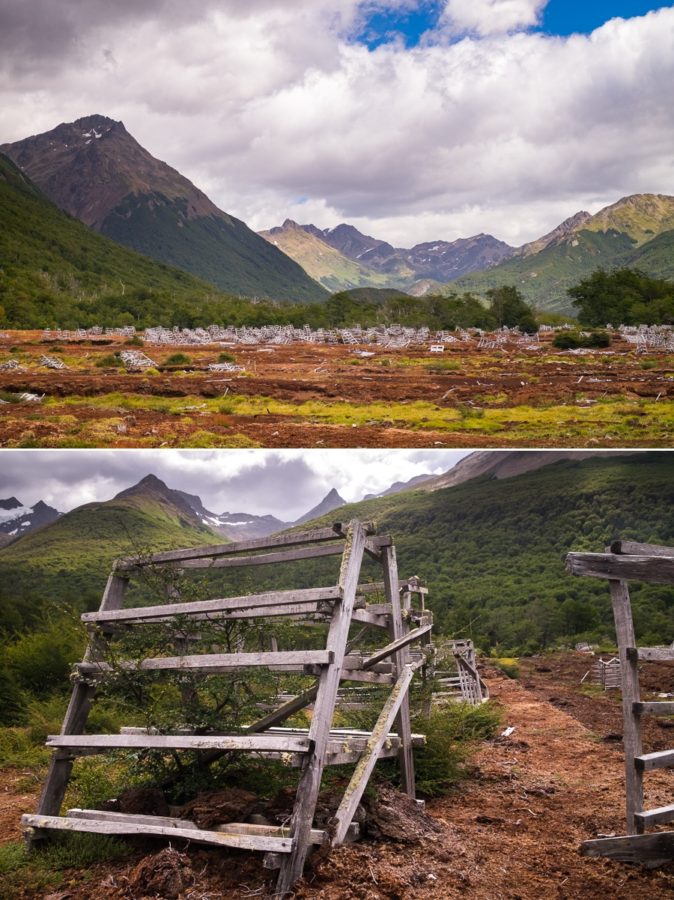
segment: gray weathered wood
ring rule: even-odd
[[[674,660],[674,648],[670,647],[639,647],[637,650],[637,655],[639,660],[651,661],[656,661],[660,660],[665,661],[670,660]]]
[[[353,613],[352,621],[388,630],[390,627],[390,615],[384,615],[371,612],[367,608],[361,610],[355,609]]]
[[[643,714],[647,714],[659,716],[670,716],[674,715],[674,701],[654,701],[652,702],[640,702],[634,704],[634,712],[638,715]]]
[[[626,582],[612,580],[609,582],[621,666],[622,698],[624,729],[623,741],[626,788],[626,819],[628,836],[639,833],[641,827],[634,816],[643,810],[643,781],[641,773],[635,765],[635,758],[642,753],[642,743],[639,717],[634,712],[634,704],[640,702],[638,663],[627,651],[635,645],[635,639],[629,591]]]
[[[156,564],[205,558],[216,558],[242,552],[334,540],[341,536],[341,525],[337,524],[333,526],[315,529],[309,531],[268,536],[265,538],[203,546],[178,550],[158,552],[142,558],[129,558],[117,561],[117,571],[139,568]]]
[[[269,615],[264,610],[269,607],[288,605],[292,606],[339,599],[341,594],[339,588],[335,586],[331,587],[269,592],[209,600],[167,604],[159,606],[142,607],[85,613],[80,617],[84,623],[134,623],[153,622],[158,619],[169,619],[176,616],[204,614],[211,615],[230,612],[245,611],[262,608],[262,615]]]
[[[342,843],[364,792],[375,765],[381,754],[382,749],[389,736],[389,732],[404,700],[408,695],[408,689],[414,674],[415,666],[405,665],[391,693],[385,703],[369,738],[364,751],[358,762],[335,815],[336,826],[334,829],[333,844],[338,845]]]
[[[674,750],[666,750],[643,754],[641,753],[635,756],[635,767],[640,772],[646,772],[661,768],[669,768],[674,766]]]
[[[669,864],[674,858],[674,832],[665,832],[598,839],[586,841],[581,845],[581,852],[583,856],[605,857],[624,862],[637,863],[648,863],[652,865]]]
[[[566,560],[567,571],[572,575],[604,578],[616,580],[635,580],[649,583],[668,584],[674,583],[674,557],[637,556],[591,553],[568,553]]]
[[[190,828],[178,828],[146,822],[139,823],[126,820],[116,821],[105,819],[90,819],[35,815],[23,815],[22,824],[30,828],[43,829],[58,829],[68,831],[98,833],[112,835],[147,835],[172,838],[183,838],[188,841],[211,844],[247,850],[270,851],[289,854],[293,849],[293,840],[289,837],[231,833]]]
[[[56,752],[52,757],[37,809],[38,814],[49,816],[58,814],[61,807],[72,770],[72,760]],[[95,696],[95,686],[78,681],[74,686],[61,729],[61,734],[66,735],[83,731]],[[123,602],[124,594],[128,586],[128,578],[113,573],[108,578],[101,602],[101,610],[111,610],[120,608]],[[101,637],[97,635],[90,640],[84,656],[85,660],[95,660],[99,654]]]
[[[341,555],[343,549],[341,543],[305,547],[269,553],[235,557],[190,559],[165,564],[180,569],[205,569],[238,568],[276,564],[323,557]]]
[[[363,668],[369,668],[386,659],[396,654],[431,631],[433,625],[425,625],[402,635],[384,647],[374,652],[363,661]]]
[[[666,823],[674,821],[674,804],[670,804],[662,807],[655,808],[636,814],[636,818],[643,828],[649,826]]]
[[[294,651],[216,654],[201,654],[172,657],[159,657],[149,658],[138,661],[123,661],[118,664],[121,669],[144,671],[187,670],[194,672],[215,673],[235,668],[256,667],[286,667],[301,668],[306,665],[324,666],[332,662],[332,653],[328,650],[308,650],[304,651]],[[78,670],[85,675],[107,674],[113,668],[110,664],[101,662],[78,664]]]
[[[395,647],[394,659],[396,675],[401,676],[410,660],[408,646],[412,635],[416,635],[412,640],[419,638],[429,630],[430,626],[410,631],[407,621],[403,618],[395,547],[389,546],[383,550],[383,567],[386,597],[391,606],[391,616],[390,635],[393,639],[392,644],[379,653],[372,654],[363,666],[369,668],[385,658],[381,654]],[[401,787],[410,798],[415,799],[415,780],[409,705],[409,695],[404,691],[396,719],[396,728],[401,737],[402,744],[398,758],[401,775]]]
[[[327,646],[335,655],[334,662],[321,673],[317,697],[310,730],[310,737],[313,742],[313,752],[309,754],[299,782],[297,800],[290,825],[295,845],[293,853],[283,861],[277,885],[277,892],[282,896],[289,891],[302,873],[308,848],[308,836],[311,829],[328,747],[328,736],[333,718],[342,664],[346,649],[349,627],[356,595],[366,536],[361,524],[354,520],[348,527],[339,579],[343,597],[342,604],[336,604],[329,630]]]
[[[114,749],[148,749],[167,750],[171,749],[194,750],[221,750],[251,752],[306,752],[310,745],[308,736],[271,734],[219,735],[176,735],[128,734],[56,735],[47,737],[47,746],[77,751],[79,749],[91,749],[103,751]]]
[[[639,543],[624,541],[616,541],[611,544],[610,548],[612,553],[617,554],[643,556],[657,556],[674,557],[674,547],[650,544]]]

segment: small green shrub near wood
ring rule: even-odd
[[[178,352],[171,355],[164,361],[164,365],[173,366],[189,365],[192,364],[192,358],[188,355],[181,352]]]

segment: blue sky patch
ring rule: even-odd
[[[543,12],[541,27],[537,30],[550,35],[566,36],[575,33],[590,33],[610,19],[615,17],[630,18],[644,15],[650,11],[672,6],[673,4],[647,0],[561,0],[550,0]],[[442,0],[420,0],[413,9],[395,8],[372,10],[353,39],[373,50],[379,46],[397,40],[402,41],[408,48],[417,46],[423,34],[435,28],[445,4]]]

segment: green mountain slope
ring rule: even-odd
[[[92,609],[98,606],[112,562],[117,558],[152,550],[220,543],[227,540],[201,523],[181,497],[151,476],[110,501],[86,504],[66,514],[50,526],[30,533],[0,550],[0,619],[2,630],[13,630],[39,623],[45,610],[65,604],[82,609]]]
[[[599,268],[639,267],[648,275],[663,277],[674,275],[674,258],[669,252],[671,240],[663,236],[674,228],[674,197],[651,194],[638,194],[627,197],[591,216],[581,212],[565,222],[544,238],[520,248],[514,257],[490,269],[467,276],[452,283],[451,288],[483,294],[488,290],[504,284],[513,284],[521,291],[527,301],[538,308],[569,313],[574,311],[566,290]]]
[[[580,637],[612,638],[613,628],[608,588],[604,581],[569,577],[564,570],[564,556],[571,550],[601,552],[611,540],[619,538],[674,545],[674,522],[671,511],[674,500],[674,453],[648,453],[560,462],[515,477],[499,479],[483,477],[435,491],[415,490],[339,508],[340,519],[357,518],[376,521],[381,531],[389,531],[395,536],[401,576],[417,574],[428,580],[430,605],[435,612],[438,630],[471,637],[483,648],[498,647],[513,651],[536,650],[564,638],[571,642]],[[636,634],[641,642],[668,643],[674,639],[674,597],[670,589],[646,585],[633,593]]]
[[[294,261],[262,239],[242,222],[217,208],[206,195],[172,167],[155,158],[126,131],[123,123],[95,114],[60,126],[48,132],[0,147],[32,179],[57,206],[109,237],[161,262],[177,266],[208,281],[221,290],[250,297],[262,297],[300,302],[319,300],[326,294]]]
[[[215,295],[211,286],[180,270],[149,260],[97,234],[53,205],[25,175],[6,157],[0,154],[0,305],[4,307],[6,326],[40,327],[62,319],[78,298],[91,302],[103,296],[125,296],[137,291],[160,293],[167,300],[205,300]]]

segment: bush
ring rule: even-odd
[[[413,731],[425,734],[427,742],[424,748],[415,751],[416,786],[420,794],[429,797],[444,795],[455,783],[465,776],[465,764],[476,743],[493,736],[501,721],[501,713],[492,703],[486,703],[476,706],[463,703],[451,703],[446,706],[434,709],[429,715],[418,715],[413,720]]]
[[[125,341],[125,345],[128,346],[140,347],[144,346],[144,340],[137,335],[133,335],[135,336]]]
[[[610,335],[604,331],[594,331],[586,335],[576,331],[566,331],[556,335],[553,341],[553,345],[558,349],[602,348],[609,347],[611,342]]]
[[[218,357],[218,363],[236,363],[236,358],[232,353],[226,352],[221,352]]]
[[[119,354],[107,354],[95,361],[95,366],[100,368],[115,367],[121,365],[121,360]]]
[[[190,365],[192,361],[191,357],[183,353],[179,352],[171,355],[164,361],[164,365],[173,366]]]

